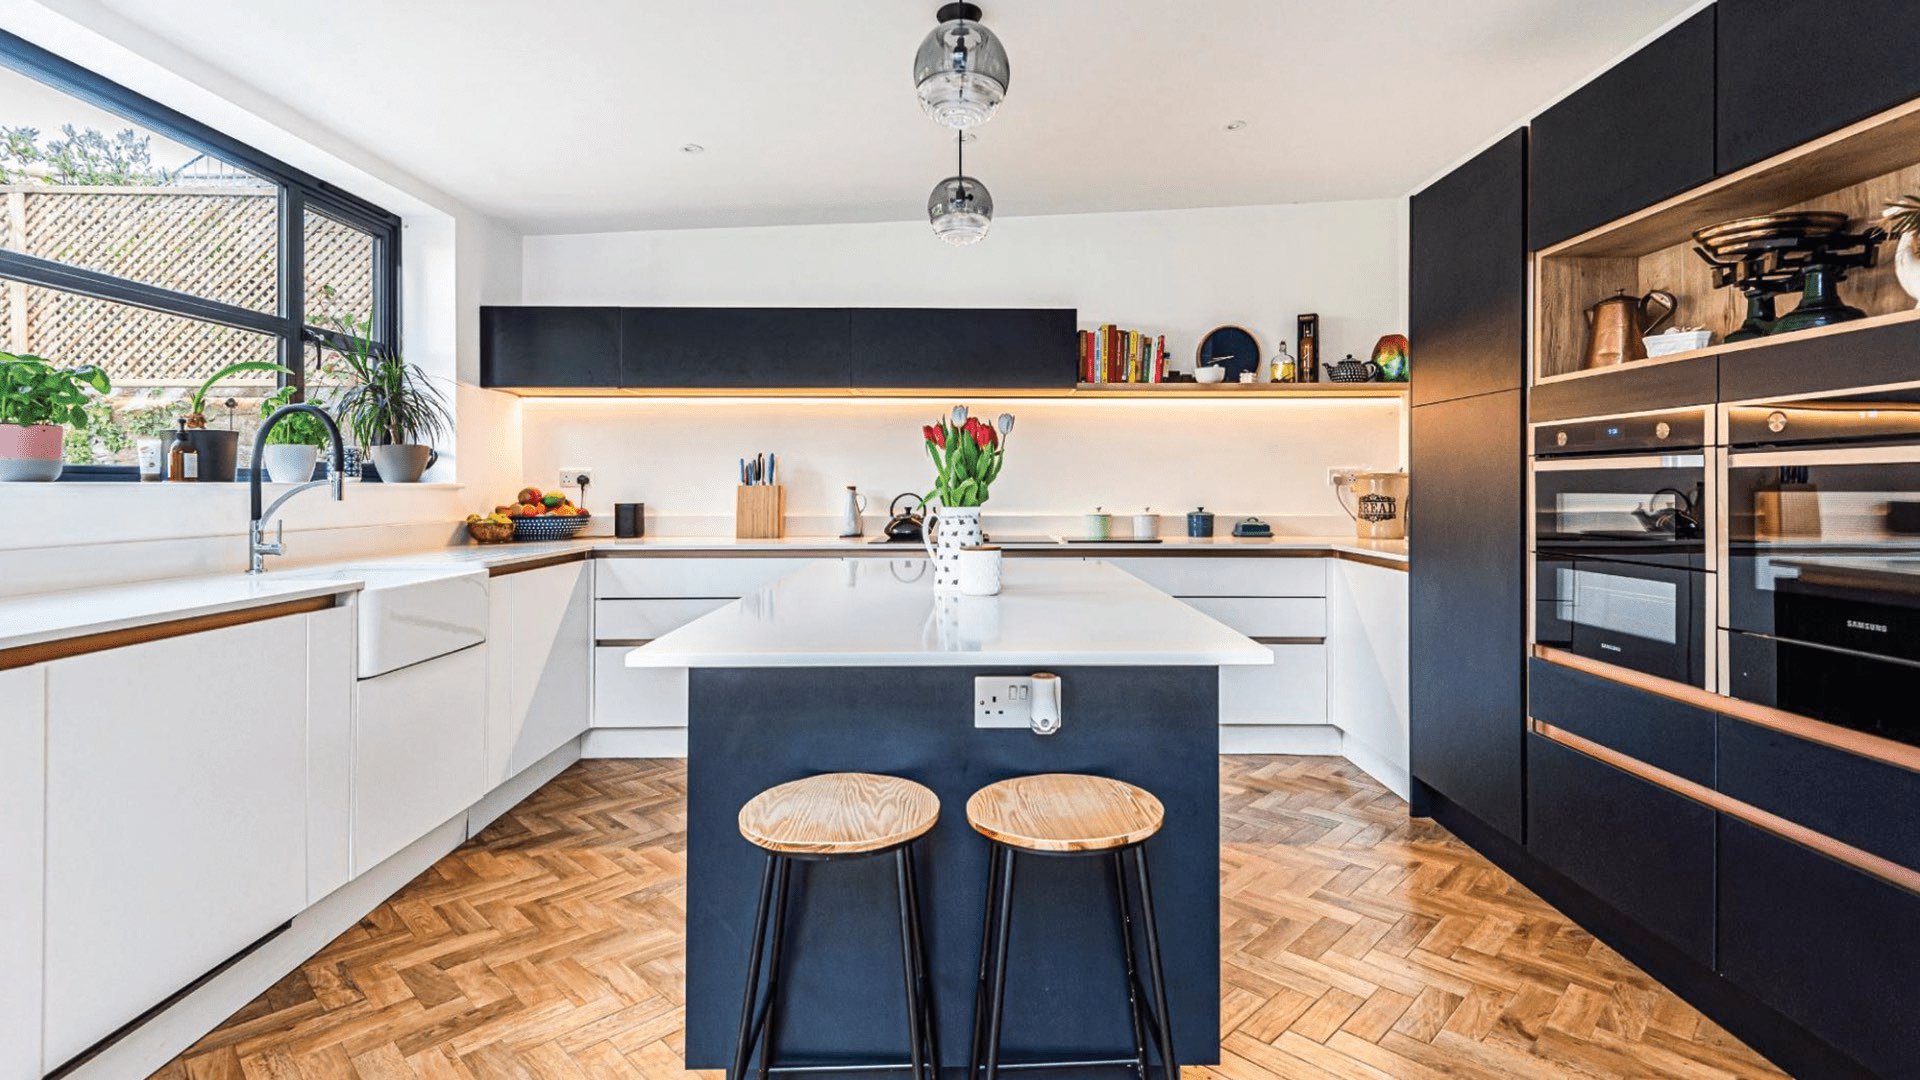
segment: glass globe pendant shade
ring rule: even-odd
[[[1003,100],[1010,80],[1010,67],[1003,44],[992,32],[979,23],[980,9],[970,4],[947,4],[939,10],[940,23],[922,42],[915,57],[914,77],[917,94],[925,113],[937,123],[953,129],[967,129],[988,121]]]
[[[936,184],[928,198],[928,215],[934,234],[945,242],[958,246],[975,244],[986,236],[991,224],[993,209],[992,197],[985,186],[973,178],[962,175],[947,178]]]

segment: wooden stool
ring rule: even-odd
[[[1148,869],[1141,845],[1162,828],[1164,807],[1152,793],[1120,781],[1087,775],[1045,774],[1013,778],[980,789],[967,801],[968,824],[992,843],[968,1080],[978,1080],[984,1056],[985,1080],[997,1080],[1010,934],[1016,855],[1108,858],[1114,873],[1134,1043],[1132,1059],[1044,1063],[1044,1067],[1132,1066],[1140,1080],[1146,1080],[1149,1066],[1146,1034],[1150,1029],[1160,1056],[1164,1080],[1178,1080]],[[1125,864],[1130,855],[1136,877],[1147,956],[1147,986],[1140,982]],[[1142,999],[1151,992],[1151,1009]]]
[[[924,939],[921,931],[917,882],[910,846],[937,823],[940,803],[932,791],[917,783],[896,777],[861,773],[828,773],[778,785],[757,795],[740,810],[737,824],[744,838],[767,852],[756,917],[738,1040],[728,1080],[743,1080],[756,1040],[759,1044],[758,1078],[766,1080],[770,1072],[805,1071],[774,1066],[774,1017],[778,1008],[785,915],[790,899],[789,874],[796,861],[831,862],[893,854],[902,937],[902,958],[911,1051],[909,1063],[860,1068],[911,1068],[913,1080],[937,1080],[938,1057]],[[763,951],[767,954],[764,998],[759,988]],[[932,1063],[933,1078],[924,1070]]]

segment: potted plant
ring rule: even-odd
[[[41,357],[0,352],[0,481],[51,481],[58,478],[63,468],[65,426],[85,428],[89,423],[87,406],[92,394],[109,392],[111,383],[103,370],[95,367],[60,368]]]
[[[1916,307],[1920,307],[1920,196],[1905,195],[1884,206],[1882,217],[1887,231],[1894,241],[1896,278],[1904,290],[1916,300]]]
[[[321,338],[321,344],[337,358],[323,370],[345,385],[337,399],[337,413],[342,425],[366,451],[383,482],[416,483],[438,458],[431,441],[451,430],[452,420],[446,400],[421,369],[370,341],[370,323],[347,316],[334,321],[334,335]]]
[[[955,406],[948,417],[922,427],[923,445],[936,469],[935,484],[924,498],[926,527],[922,539],[934,564],[936,593],[959,591],[959,549],[984,543],[979,509],[988,497],[990,485],[997,478],[1004,462],[1006,440],[1014,424],[1014,416],[1004,413],[992,424],[970,416],[965,406]]]
[[[291,370],[277,363],[264,361],[242,361],[229,364],[210,375],[190,396],[185,417],[186,437],[199,456],[198,480],[205,482],[232,482],[237,472],[239,431],[235,430],[221,430],[209,429],[204,411],[207,397],[216,384],[237,374],[260,372],[291,374]]]
[[[328,444],[328,433],[319,419],[307,412],[295,412],[284,418],[268,432],[261,461],[253,463],[255,468],[263,468],[270,482],[296,484],[311,481],[318,460],[319,448]],[[283,406],[294,403],[296,388],[286,387],[261,402],[260,415],[263,421]]]

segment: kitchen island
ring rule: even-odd
[[[1146,846],[1155,886],[1177,1056],[1183,1065],[1217,1062],[1219,1022],[1217,737],[1219,667],[1271,663],[1269,650],[1108,564],[1080,559],[1009,562],[997,597],[935,597],[923,560],[821,560],[630,652],[627,665],[689,668],[686,1066],[725,1068],[736,1033],[763,855],[736,830],[739,807],[767,786],[826,771],[868,771],[903,776],[929,786],[941,800],[941,820],[919,847],[921,886],[943,1067],[965,1070],[987,874],[987,844],[967,826],[963,805],[977,788],[1008,777],[1039,772],[1080,772],[1119,778],[1154,792],[1166,806],[1165,829]],[[783,1065],[903,1060],[907,1044],[891,860],[873,859],[806,868],[790,928],[779,1029]],[[1110,866],[1103,860],[1029,859],[1019,879],[1004,1045],[1006,1062],[1124,1056],[1131,1039]],[[975,676],[1025,676],[1044,670],[1062,676],[1059,732],[975,725]]]

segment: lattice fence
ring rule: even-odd
[[[264,312],[277,311],[277,194],[266,187],[53,187],[1,185],[0,247]],[[93,364],[105,367],[119,389],[194,386],[217,369],[236,360],[274,359],[274,341],[263,335],[0,280],[0,341],[9,351],[35,353],[65,364]],[[372,305],[372,237],[316,214],[308,214],[305,248],[310,312],[368,314]],[[240,382],[272,383],[272,377],[250,376]],[[331,300],[321,296],[321,284],[334,290]]]

